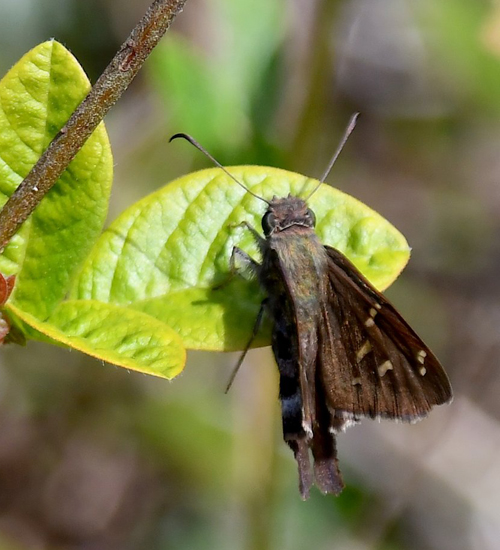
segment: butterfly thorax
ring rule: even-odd
[[[318,306],[327,277],[327,255],[314,230],[315,216],[304,201],[297,197],[289,196],[285,198],[273,198],[262,221],[263,229],[266,236],[266,244],[263,250],[263,263],[261,273],[261,284],[268,293],[271,310],[283,308],[283,299],[291,300],[296,316],[313,318]]]
[[[327,256],[314,230],[315,216],[304,200],[290,195],[285,198],[273,198],[270,202],[269,207],[262,220],[262,225],[267,240],[263,250],[263,263],[261,273],[261,284],[268,293],[270,309],[278,315],[278,310],[283,308],[283,300],[288,298],[292,303],[294,316],[312,317],[318,302],[326,274]]]

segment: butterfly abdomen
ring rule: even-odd
[[[274,324],[272,340],[272,346],[275,358],[278,366],[280,377],[279,393],[282,409],[283,432],[285,440],[294,439],[305,436],[302,424],[303,420],[302,416],[302,398],[300,385],[299,366],[297,359],[297,339],[295,334],[291,333],[285,319],[281,316],[274,320]]]

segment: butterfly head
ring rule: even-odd
[[[273,197],[269,204],[268,208],[262,219],[262,227],[266,237],[285,230],[291,227],[299,227],[314,228],[316,221],[315,214],[307,205],[303,199],[289,195],[288,197],[284,198]]]

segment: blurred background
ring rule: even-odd
[[[315,490],[307,502],[300,501],[294,459],[281,438],[277,372],[269,349],[252,350],[228,396],[223,390],[238,355],[191,352],[183,375],[170,382],[127,371],[66,350],[30,343],[26,349],[4,347],[0,359],[0,550],[228,549],[455,550],[500,548],[500,181],[500,2],[488,0],[187,0],[186,7],[131,87],[106,119],[115,158],[115,180],[109,220],[129,205],[174,178],[209,164],[192,148],[168,146],[167,137],[178,131],[193,133],[223,164],[265,164],[316,176],[322,173],[353,111],[360,110],[363,116],[328,181],[379,211],[405,234],[414,251],[408,268],[387,294],[443,362],[455,388],[454,404],[436,409],[426,420],[414,426],[366,421],[338,437],[340,461],[347,487],[341,497],[324,497]],[[67,45],[94,81],[149,5],[147,0],[0,0],[0,73],[6,72],[25,51],[52,36]]]

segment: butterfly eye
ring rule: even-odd
[[[274,215],[273,212],[269,211],[267,212],[266,212],[262,219],[262,228],[266,236],[270,235],[276,225],[276,220]]]
[[[315,227],[316,223],[316,217],[314,212],[310,209],[308,209],[307,212],[306,216],[309,221],[310,219],[311,225],[311,227]]]

